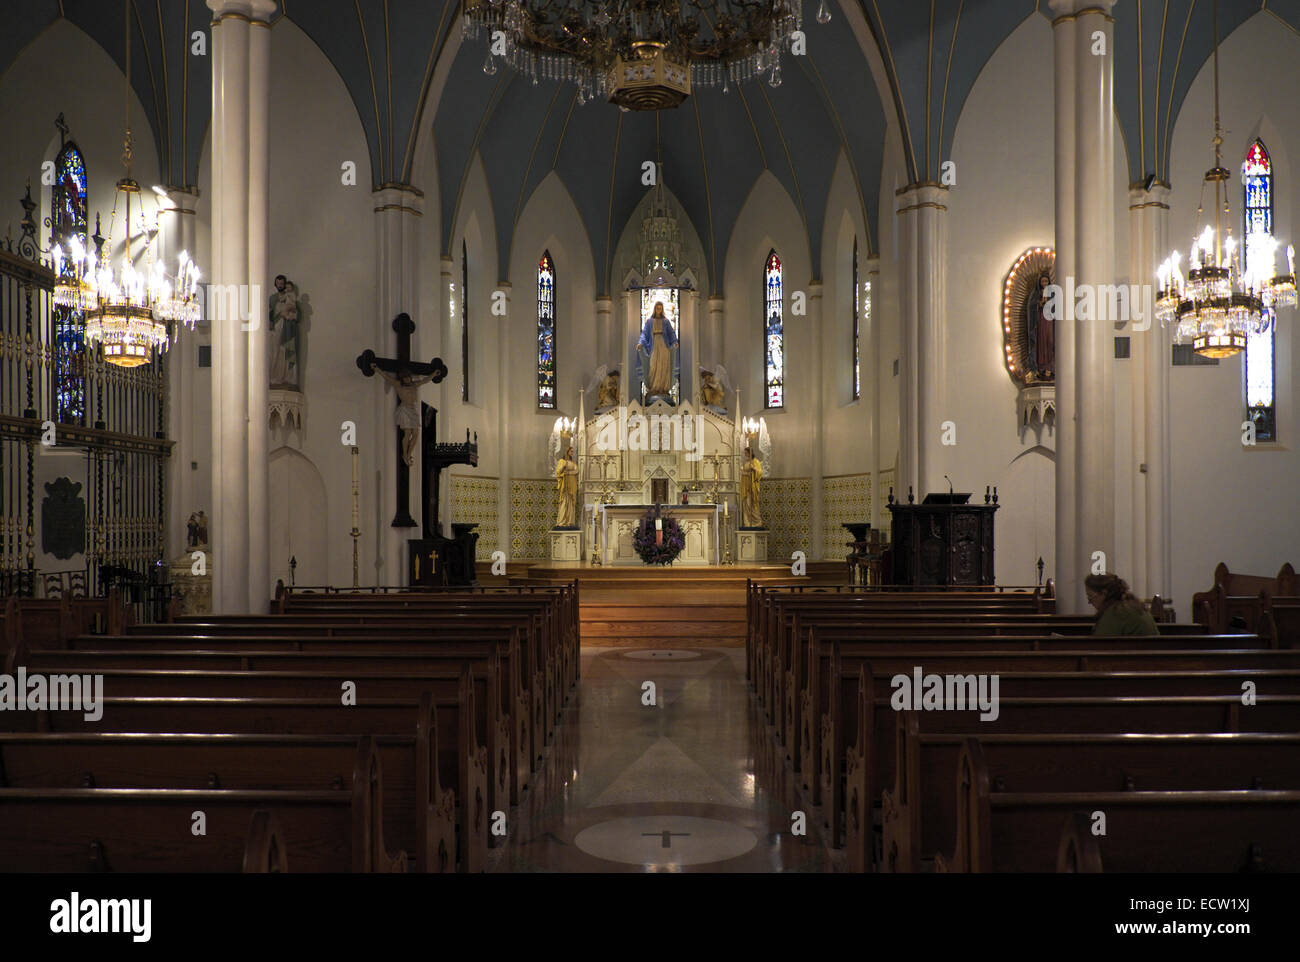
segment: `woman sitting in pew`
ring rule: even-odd
[[[1102,636],[1152,636],[1160,634],[1156,623],[1137,597],[1133,595],[1125,581],[1114,575],[1090,575],[1084,579],[1087,601],[1099,612],[1091,634]]]

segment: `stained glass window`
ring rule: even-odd
[[[859,284],[858,242],[855,235],[853,246],[852,273],[853,292],[852,341],[853,387],[852,398],[856,401],[860,396],[860,358],[859,349],[860,321],[862,314],[861,291]]]
[[[1243,369],[1247,419],[1254,423],[1256,441],[1276,441],[1275,376],[1275,315],[1273,309],[1265,309],[1261,331],[1248,333]],[[1272,175],[1270,158],[1262,142],[1257,139],[1249,146],[1243,166],[1244,202],[1244,245],[1243,258],[1248,257],[1260,238],[1272,236]]]
[[[468,276],[467,247],[464,238],[462,244],[462,283],[460,291],[460,306],[462,361],[462,401],[468,403],[469,399],[469,375]]]
[[[84,317],[81,311],[56,305],[53,310],[54,370],[54,403],[58,423],[79,423],[84,422],[86,401],[85,382],[85,364]],[[56,181],[51,192],[52,210],[51,224],[53,241],[66,253],[72,236],[77,236],[84,249],[88,244],[86,172],[83,158],[75,143],[67,142],[60,151],[55,162]],[[76,268],[66,256],[61,262],[64,275],[73,273]]]
[[[556,366],[555,349],[556,327],[555,302],[556,274],[550,254],[546,250],[539,261],[538,276],[538,408],[554,409],[556,405]]]
[[[767,258],[764,271],[764,325],[765,353],[765,408],[782,408],[784,400],[784,362],[782,284],[782,267],[778,256],[773,249]]]

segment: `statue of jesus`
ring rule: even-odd
[[[671,322],[665,313],[663,301],[656,301],[651,317],[646,320],[637,347],[643,357],[644,381],[648,399],[656,396],[671,397],[673,385],[673,349],[677,343],[677,336]],[[644,356],[649,355],[648,365],[644,361]]]
[[[384,379],[393,384],[400,402],[395,415],[397,426],[402,430],[403,460],[408,466],[413,465],[415,448],[421,423],[419,407],[419,387],[434,380],[431,376],[415,377],[405,370],[398,378],[376,367],[375,371]]]

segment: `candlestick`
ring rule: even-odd
[[[359,524],[359,448],[355,445],[351,447],[352,459],[352,527],[350,532],[353,542],[353,588],[359,587],[359,549],[358,540],[360,535]]]

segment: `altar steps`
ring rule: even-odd
[[[608,602],[590,603],[583,599],[580,608],[580,640],[583,645],[658,648],[712,646],[743,646],[746,628],[743,591],[737,603],[728,605],[712,603],[694,604],[680,593],[674,598],[665,598],[661,601],[640,601],[617,604]]]

